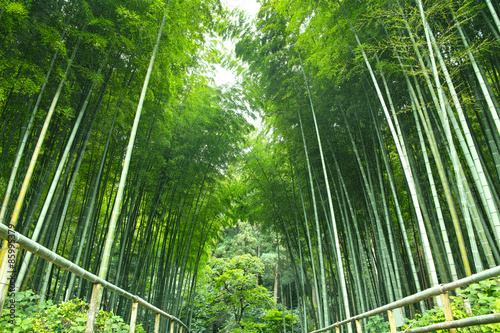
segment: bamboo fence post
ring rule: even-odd
[[[170,333],[174,333],[175,322],[172,320],[170,326]]]
[[[179,333],[182,333],[183,331],[183,326],[180,326]]]
[[[337,325],[335,328],[335,332],[338,333],[340,333],[340,329]]]
[[[134,333],[135,332],[135,328],[137,316],[138,306],[138,302],[134,301],[132,304],[132,310],[130,322],[130,327],[129,331],[130,333]]]
[[[357,333],[362,333],[362,326],[360,320],[356,320],[356,323]]]
[[[397,332],[396,330],[396,326],[394,317],[393,312],[392,310],[389,310],[387,311],[390,325],[390,332],[392,333]]]
[[[91,300],[89,305],[88,316],[87,324],[86,328],[85,333],[93,333],[94,331],[94,323],[96,315],[100,305],[100,300],[97,296],[100,292],[101,294],[102,284],[98,283],[94,283],[92,290],[92,295]]]
[[[454,319],[449,297],[448,296],[448,292],[447,292],[440,294],[443,305],[443,309],[445,316],[445,320],[448,321],[453,321]],[[447,331],[450,333],[455,333],[457,332],[455,328],[451,328]]]
[[[159,333],[160,323],[160,314],[156,314],[155,318],[155,322],[154,333]]]

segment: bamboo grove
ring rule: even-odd
[[[252,22],[236,11],[229,12],[216,0],[70,0],[1,0],[0,7],[0,194],[2,198],[1,222],[95,274],[144,299],[191,325],[197,314],[194,304],[199,274],[204,270],[223,229],[245,220],[255,225],[256,229],[277,235],[291,278],[274,283],[274,298],[301,315],[295,330],[308,332],[423,290],[500,265],[500,5],[490,0],[313,0],[260,0],[261,9]],[[23,251],[16,251],[16,290],[33,289],[44,299],[66,300],[78,297],[91,303],[87,327],[93,327],[94,313],[100,306],[128,319],[130,303]],[[242,76],[239,83],[218,88],[206,77],[212,63],[223,60]],[[402,309],[396,316],[410,318],[441,303],[438,298]],[[217,35],[235,41],[234,57],[222,57],[212,39]],[[1,305],[5,301],[8,281],[5,241],[1,255]],[[260,111],[265,128],[256,134],[247,119],[249,110]],[[140,309],[139,320],[147,331],[152,331],[155,316]],[[284,276],[285,265],[276,265]]]
[[[491,1],[278,1],[264,1],[253,27],[243,27],[234,33],[239,37],[235,54],[248,64],[248,76],[259,86],[263,113],[269,124],[267,136],[262,136],[246,163],[249,184],[261,195],[262,204],[268,223],[279,229],[295,267],[296,279],[302,298],[303,324],[322,327],[442,283],[449,282],[498,265],[500,239],[498,146],[499,142],[499,33],[498,4]],[[441,302],[437,299],[403,309],[396,316],[409,318]]]
[[[218,52],[209,43],[224,12],[219,3],[208,1],[44,1],[1,2],[1,85],[0,92],[1,116],[1,162],[2,222],[93,273],[146,299],[174,316],[188,318],[191,314],[187,306],[193,299],[198,268],[206,259],[208,250],[217,238],[224,221],[217,217],[225,209],[220,189],[228,166],[239,154],[239,147],[251,127],[239,111],[242,102],[237,90],[213,88],[203,73],[207,68],[208,58],[218,58]],[[28,253],[18,251],[16,270],[16,290],[28,288],[57,301],[78,297],[90,301],[93,285]],[[94,302],[126,318],[131,308],[125,300],[101,290],[94,293]],[[155,314],[142,312],[139,316],[146,330],[152,329]],[[4,243],[2,281],[2,306],[6,296],[6,260]]]

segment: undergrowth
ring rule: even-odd
[[[1,333],[8,333],[35,332],[63,332],[67,333],[76,332],[84,332],[87,319],[88,304],[81,300],[77,299],[57,304],[55,304],[50,300],[43,302],[39,302],[39,295],[35,295],[31,290],[16,293],[12,304],[15,304],[15,310],[11,311],[6,302],[0,321]],[[95,332],[106,333],[122,333],[129,332],[129,325],[124,322],[122,318],[111,313],[102,310],[98,312],[95,327]],[[140,325],[136,325],[136,332],[144,333],[145,331]]]

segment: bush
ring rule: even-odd
[[[37,304],[37,301],[40,297],[29,290],[28,291],[16,292],[14,299],[15,310],[13,313],[15,317],[10,316],[11,311],[8,307],[9,298],[7,298],[4,307],[0,320],[0,326],[5,333],[15,332],[13,333],[21,332],[33,332],[34,316],[38,311],[43,311],[46,306],[52,306],[52,300],[45,303]]]
[[[14,323],[12,323],[9,308],[4,308],[0,321],[0,325],[3,333],[38,332],[84,332],[86,327],[88,304],[79,299],[76,299],[58,304],[53,304],[50,300],[46,302],[37,302],[39,296],[30,291],[17,292],[15,296],[15,303],[16,307]],[[129,325],[124,323],[122,318],[111,313],[102,310],[98,312],[95,327],[95,332],[110,333],[124,333],[129,332]],[[146,332],[140,325],[136,325],[136,332]]]
[[[269,332],[276,333],[284,331],[283,326],[283,312],[275,308],[274,309],[268,310],[263,317],[265,325],[265,332]],[[298,321],[298,317],[287,311],[285,311],[285,323],[287,332],[292,332],[292,325],[294,328],[293,332],[297,332],[300,328]],[[293,325],[291,324],[293,320]]]
[[[385,321],[383,317],[378,315],[377,316],[373,316],[368,319],[366,326],[367,331],[371,333],[385,332],[389,332],[390,331],[390,327],[389,322]]]

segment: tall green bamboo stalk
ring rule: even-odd
[[[317,210],[315,192],[310,162],[309,159],[309,155],[305,138],[300,112],[298,112],[299,121],[304,147],[309,179],[311,190],[311,195],[313,206],[317,240],[317,248],[318,258],[320,265],[321,288],[326,285],[326,279],[324,275],[324,265],[322,244],[321,233],[319,225],[319,219]],[[321,300],[319,293],[319,287],[317,282],[316,271],[314,261],[314,257],[312,249],[312,244],[309,244],[311,261],[312,265],[315,290],[317,301]],[[328,310],[324,308],[324,302],[322,306],[318,306],[319,320],[320,326],[324,326],[324,318],[323,313]],[[307,217],[302,192],[299,187],[304,213],[308,239],[310,239],[309,230],[307,222]]]
[[[346,318],[350,318],[349,303],[349,299],[345,280],[343,263],[340,249],[340,245],[333,206],[331,193],[325,160],[323,153],[320,135],[313,104],[311,94],[304,67],[300,58],[300,52],[299,54],[299,59],[301,63],[301,67],[307,92],[315,127],[318,144],[322,166],[329,207],[329,210],[331,222],[335,240],[335,246],[338,254],[337,259],[337,268],[339,276],[339,282],[341,285],[341,290],[344,303],[344,309]],[[329,326],[330,321],[329,320],[326,289],[324,287],[323,292],[324,297],[323,301],[326,313],[324,314],[325,322],[325,326]],[[347,329],[349,333],[352,331],[350,324]]]
[[[81,38],[78,38],[77,44],[74,48],[56,92],[54,96],[50,107],[48,111],[34,151],[27,171],[17,200],[14,209],[9,226],[11,229],[15,229],[16,224],[17,224],[26,193],[31,180],[34,169],[46,135],[46,133],[60,96],[63,87],[70,70],[80,44]],[[0,257],[0,314],[3,308],[9,284],[7,282],[9,278],[7,267],[8,265],[6,258],[8,242],[4,240]],[[16,244],[15,248],[14,259],[17,254],[18,247]]]
[[[114,204],[105,244],[98,275],[101,279],[106,279],[109,265],[112,245],[114,238],[116,226],[120,213],[124,188],[128,172],[134,143],[141,114],[156,56],[159,46],[164,25],[166,21],[168,7],[170,2],[168,0],[164,13],[148,68],[145,78],[136,113],[128,144],[118,187],[117,192],[116,199]],[[94,324],[102,296],[102,286],[99,284],[95,284],[92,291],[92,295],[89,308],[87,324],[85,332],[90,333],[94,332]]]

